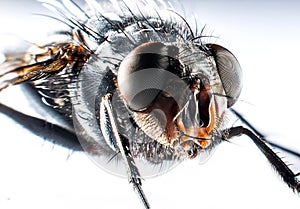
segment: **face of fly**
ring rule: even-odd
[[[227,107],[226,97],[220,97],[214,95],[225,95],[220,78],[216,70],[216,65],[212,57],[207,53],[196,46],[192,45],[165,44],[158,42],[151,42],[139,46],[132,51],[122,62],[119,69],[117,83],[120,94],[131,113],[137,125],[149,136],[153,139],[164,145],[173,147],[176,151],[189,158],[194,158],[204,149],[214,144],[215,140],[215,135],[220,127]]]

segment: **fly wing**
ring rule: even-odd
[[[30,49],[31,44],[22,40],[15,36],[5,35],[1,35],[0,38],[1,38],[0,59],[0,88],[1,90],[6,87],[9,86],[9,78],[11,74],[10,73],[15,69],[21,66],[25,66],[29,64],[31,62],[30,59],[30,54],[28,51],[29,47]]]
[[[69,78],[70,74],[68,70],[73,66],[85,61],[83,61],[77,56],[83,52],[83,48],[79,44],[75,46],[72,42],[51,43],[43,46],[39,46],[19,39],[12,36],[8,38],[1,36],[2,40],[7,46],[1,44],[0,55],[0,91],[14,84],[24,83],[26,85],[20,85],[20,89],[28,101],[30,106],[34,109],[37,114],[33,116],[22,109],[13,109],[5,105],[7,101],[0,102],[1,109],[1,113],[8,116],[35,134],[56,144],[58,144],[73,150],[81,150],[81,147],[76,137],[72,123],[68,119],[65,114],[61,114],[51,107],[45,105],[47,98],[41,94],[36,84],[46,82],[57,82],[56,78],[60,78],[60,74],[64,74]],[[72,56],[66,56],[68,53],[72,53]],[[41,103],[41,98],[45,102]],[[45,127],[49,125],[49,130]]]
[[[34,46],[26,52],[22,53],[14,53],[8,54],[6,53],[2,54],[3,61],[0,67],[0,91],[12,85],[28,81],[31,81],[39,79],[44,78],[52,74],[54,74],[64,70],[68,70],[67,66],[81,63],[85,63],[89,56],[89,54],[82,45],[76,45],[68,42],[64,43],[52,44],[40,47],[41,46]]]

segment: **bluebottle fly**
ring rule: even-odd
[[[201,31],[193,30],[185,18],[164,1],[142,1],[132,3],[128,1],[113,1],[98,3],[92,0],[86,0],[88,7],[82,7],[70,0],[61,2],[53,1],[42,1],[44,5],[55,13],[53,18],[66,24],[70,30],[56,32],[61,38],[57,41],[41,45],[34,45],[24,53],[4,54],[5,60],[1,67],[0,82],[1,91],[14,84],[27,83],[26,90],[32,94],[37,94],[43,102],[55,115],[64,121],[64,126],[47,123],[39,119],[24,115],[1,104],[1,112],[8,115],[33,131],[48,138],[63,146],[75,151],[84,151],[101,167],[115,174],[127,177],[145,208],[151,208],[142,188],[142,179],[164,173],[184,160],[209,156],[217,145],[238,135],[247,135],[263,153],[288,186],[299,193],[300,188],[297,176],[268,145],[263,136],[237,112],[231,108],[238,99],[242,89],[242,74],[240,65],[236,57],[227,49],[220,45],[204,41],[208,37]],[[225,123],[228,112],[240,119],[245,126],[227,127]]]

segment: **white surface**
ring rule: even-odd
[[[246,3],[203,0],[196,5],[188,3],[184,3],[186,10],[196,12],[201,24],[207,24],[207,33],[222,37],[217,42],[227,47],[237,56],[244,70],[244,90],[241,97],[243,106],[248,106],[243,113],[247,115],[253,124],[273,139],[293,148],[300,150],[300,137],[298,132],[299,110],[299,78],[298,49],[300,45],[300,16],[299,12],[300,6],[292,1],[283,3],[250,1]],[[93,164],[84,154],[77,153],[73,154],[67,159],[69,151],[46,142],[33,135],[2,115],[0,115],[0,131],[1,135],[0,158],[0,208],[6,209],[13,208],[75,209],[80,208],[142,208],[126,179],[122,179],[106,173]],[[143,187],[153,209],[166,208],[199,208],[203,209],[230,208],[299,208],[300,198],[288,189],[270,167],[262,155],[246,137],[240,137],[235,139],[233,144],[225,143],[219,146],[212,158],[205,165],[200,165],[195,161],[187,161],[165,175],[144,181]],[[40,31],[48,29],[46,24],[34,26],[35,22],[45,21],[39,17],[31,17],[29,14],[44,11],[37,3],[30,1],[23,1],[15,6],[14,1],[0,2],[0,32],[7,32],[18,33],[26,37],[39,36]],[[0,101],[9,100],[25,109],[27,104],[21,97],[14,97],[11,91],[1,92]]]

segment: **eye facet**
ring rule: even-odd
[[[228,99],[227,104],[228,108],[232,106],[237,100],[241,92],[242,88],[242,72],[241,67],[237,59],[230,51],[223,47],[219,45],[215,44],[208,44],[206,45],[212,54],[215,60],[218,73],[222,82],[223,87],[227,98]]]
[[[167,46],[159,42],[149,42],[141,45],[134,49],[122,62],[119,68],[117,81],[119,90],[128,107],[134,111],[142,111],[148,108],[155,100],[162,91],[167,87],[168,83],[174,80],[174,76],[179,76],[181,65],[177,58],[178,54],[178,49],[174,46]]]

